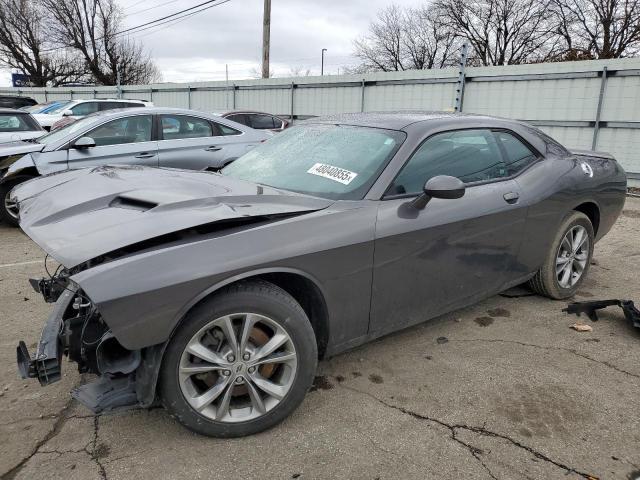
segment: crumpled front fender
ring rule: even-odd
[[[37,167],[31,155],[27,154],[28,155],[16,155],[7,157],[0,162],[0,171],[4,170],[4,174],[0,177],[0,182],[4,182],[24,175],[33,176],[38,174]]]

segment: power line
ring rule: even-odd
[[[171,18],[158,23],[153,25],[147,26],[144,28],[140,28],[135,31],[130,34],[135,35],[141,32],[158,27],[162,25],[172,23],[166,27],[174,25],[180,21],[194,15],[214,7],[221,5],[232,0],[220,0],[219,3],[207,6],[196,11],[188,13],[176,18]],[[114,37],[120,34],[126,32],[124,31],[122,32],[117,32]],[[154,31],[149,33],[155,33]]]
[[[126,17],[134,16],[135,15],[164,6],[170,4],[175,3],[179,0],[169,0],[167,2],[140,10],[124,15]]]
[[[214,5],[209,6],[211,7],[216,6],[227,2],[230,0],[226,0],[216,4],[214,2],[219,0],[208,0],[199,4],[163,17],[120,31],[113,35],[119,35],[153,24],[175,17],[189,11],[196,9],[205,5],[214,3]]]
[[[129,6],[124,8],[125,11],[134,7],[138,5],[147,1],[148,0],[140,0]]]
[[[210,0],[175,13],[149,22],[114,33],[111,38],[114,38],[120,35],[136,30],[134,33],[138,33],[167,23],[193,15],[223,4],[232,0]],[[58,50],[61,48],[68,48],[74,45],[69,44],[59,47],[41,50],[42,53],[45,53]],[[188,13],[177,18],[172,18],[181,14],[203,6],[204,5],[208,5],[194,12]],[[104,35],[95,39],[97,41],[104,39]],[[219,3],[213,3],[217,1]]]
[[[156,33],[160,31],[164,30],[190,18],[191,16],[195,15],[201,11],[195,11],[197,12],[192,12],[184,16],[177,19],[172,19],[168,21],[166,26],[160,26],[163,24],[155,25],[151,26],[132,33],[131,35],[135,36],[135,38],[142,38]],[[138,34],[148,29],[152,29],[157,27],[161,27],[149,32],[145,34],[139,35]]]

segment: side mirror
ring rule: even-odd
[[[432,198],[449,199],[457,199],[463,197],[465,193],[465,185],[461,180],[455,177],[443,175],[433,177],[426,182],[423,188],[424,193],[411,202],[413,207],[420,210],[423,209]]]
[[[65,110],[62,112],[62,116],[64,117],[73,116],[74,114],[72,110]]]
[[[79,149],[84,149],[94,147],[96,146],[96,143],[94,139],[90,137],[85,136],[78,139],[73,145],[74,148]]]

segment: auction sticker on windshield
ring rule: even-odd
[[[350,184],[354,180],[357,175],[357,173],[331,165],[320,163],[316,163],[306,172],[308,173],[336,181],[345,185]]]

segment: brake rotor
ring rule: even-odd
[[[257,326],[254,326],[249,335],[249,341],[255,348],[257,350],[269,341],[269,335],[264,330]],[[197,375],[196,378],[204,384],[204,388],[210,388],[218,381],[219,373],[208,372],[203,374]],[[278,366],[274,364],[264,364],[258,367],[258,371],[263,378],[270,378],[275,372]],[[236,397],[249,394],[246,385],[242,384],[243,385],[234,385],[232,396]],[[217,340],[212,337],[215,342]]]
[[[265,344],[269,341],[269,337],[262,329],[257,326],[254,326],[250,333],[249,340],[257,349]],[[261,376],[265,378],[270,378],[275,372],[277,365],[270,363],[272,364],[264,364],[259,367],[258,370]],[[236,385],[232,395],[234,397],[240,396],[248,394],[248,390],[246,385]]]

